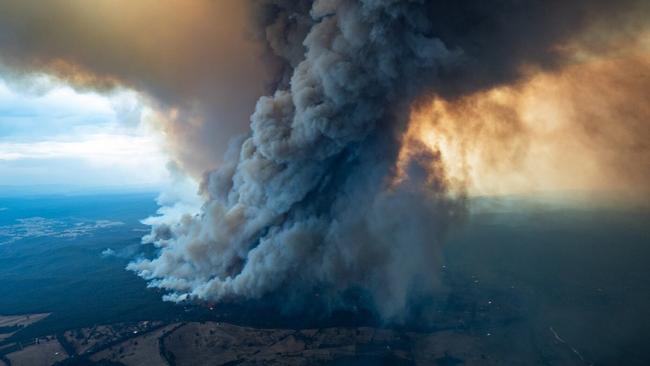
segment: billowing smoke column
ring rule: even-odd
[[[274,61],[283,66],[274,94],[260,98],[251,119],[251,134],[233,144],[223,166],[208,174],[203,189],[209,198],[198,216],[187,216],[177,224],[155,226],[149,239],[162,248],[157,258],[133,263],[128,267],[150,281],[152,286],[168,289],[170,300],[199,299],[214,301],[235,298],[257,298],[286,287],[297,293],[319,287],[332,295],[350,288],[360,288],[369,292],[383,317],[399,316],[407,306],[409,296],[418,291],[427,291],[435,286],[439,264],[438,248],[449,225],[463,213],[463,197],[450,197],[438,153],[423,148],[412,153],[403,175],[398,178],[395,165],[410,106],[425,95],[435,94],[450,98],[518,78],[522,64],[550,69],[564,61],[555,46],[579,30],[594,25],[593,14],[605,14],[619,20],[636,6],[634,2],[575,1],[570,3],[550,1],[428,1],[388,0],[276,1],[255,2],[260,38],[264,39]]]
[[[275,8],[279,17],[267,28],[271,46],[295,36],[276,26],[285,22],[314,22],[304,37],[305,52],[302,60],[292,59],[294,52],[289,52],[287,62],[294,65],[288,85],[277,90],[273,96],[261,98],[251,119],[252,135],[233,148],[231,163],[209,174],[206,189],[211,198],[200,215],[172,228],[172,238],[157,237],[163,247],[160,257],[151,261],[143,261],[129,266],[157,286],[172,290],[171,299],[194,298],[216,300],[234,296],[257,297],[288,284],[302,290],[320,283],[340,290],[357,285],[369,289],[385,314],[392,315],[402,309],[413,280],[419,276],[423,282],[419,286],[430,287],[437,268],[435,250],[456,205],[444,197],[443,182],[423,166],[436,157],[423,154],[415,164],[412,180],[388,189],[397,147],[398,133],[406,115],[397,113],[416,93],[416,77],[457,61],[460,53],[450,50],[438,39],[426,36],[429,25],[425,20],[417,21],[420,4],[401,4],[315,3],[309,15],[284,13],[282,7]]]

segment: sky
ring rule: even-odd
[[[169,178],[165,168],[170,159],[183,172],[199,182],[213,169],[234,163],[237,155],[225,156],[230,142],[251,132],[251,121],[260,95],[273,95],[272,88],[288,89],[292,70],[306,57],[304,41],[313,15],[273,19],[275,12],[260,17],[265,8],[249,9],[249,2],[171,0],[161,7],[158,1],[97,0],[91,3],[81,0],[42,2],[0,0],[0,137],[0,185],[160,186]],[[403,116],[411,112],[408,138],[441,152],[446,178],[471,194],[486,195],[570,190],[639,191],[647,197],[650,155],[646,137],[649,112],[645,102],[649,81],[650,31],[642,14],[646,7],[642,1],[631,0],[620,3],[581,1],[564,4],[548,4],[548,14],[537,11],[539,25],[502,23],[490,7],[471,10],[494,18],[499,28],[482,29],[480,24],[445,23],[454,19],[461,21],[466,14],[430,20],[453,31],[476,25],[476,31],[499,45],[476,46],[474,39],[465,39],[441,32],[439,42],[416,47],[421,51],[433,51],[445,45],[450,49],[446,57],[461,56],[457,51],[476,52],[444,66],[476,67],[447,74],[465,76],[442,81],[435,93],[423,95],[411,111],[395,111]],[[328,71],[327,89],[343,77],[359,74]],[[287,15],[307,11],[299,6],[287,4]],[[430,16],[460,9],[436,9],[432,2]],[[519,16],[531,12],[524,5],[512,9]],[[520,27],[532,33],[509,39],[518,33]],[[582,11],[589,22],[576,22]],[[470,56],[481,62],[466,62]]]
[[[136,187],[156,187],[161,185],[167,177],[166,164],[168,159],[161,143],[162,136],[151,127],[148,116],[152,113],[136,93],[123,88],[104,94],[76,91],[52,78],[44,76],[32,76],[29,80],[9,81],[0,74],[0,186],[31,186]]]
[[[245,1],[198,1],[170,0],[163,5],[157,0],[41,1],[0,0],[0,185],[71,184],[82,186],[147,186],[166,185],[171,177],[166,167],[170,161],[198,182],[205,172],[219,165],[232,137],[246,133],[255,103],[269,79],[265,67],[260,62],[262,49],[250,30],[249,13]]]

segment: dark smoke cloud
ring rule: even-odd
[[[199,176],[206,170],[214,168],[220,161],[231,137],[246,131],[255,101],[263,92],[267,78],[265,68],[257,59],[262,50],[245,34],[249,16],[245,1],[121,0],[0,0],[0,63],[5,65],[3,78],[16,77],[37,72],[52,74],[77,87],[108,91],[116,87],[133,88],[149,97],[161,114],[159,123],[166,133],[176,159],[187,170]]]
[[[450,98],[517,80],[524,66],[551,69],[567,62],[561,46],[616,19],[626,25],[648,11],[642,2],[573,1],[569,3],[550,1],[406,1],[390,0],[293,2],[279,1],[256,1],[257,37],[266,41],[270,59],[278,71],[276,92],[259,100],[251,120],[252,135],[233,147],[223,167],[208,174],[204,188],[209,197],[200,215],[185,218],[178,224],[153,229],[166,234],[154,240],[162,249],[158,258],[130,264],[130,268],[151,281],[151,285],[169,290],[168,300],[203,299],[214,301],[241,297],[256,298],[280,289],[295,292],[324,287],[333,293],[357,287],[370,292],[381,314],[390,318],[404,313],[410,294],[436,287],[439,257],[437,250],[449,226],[463,214],[463,199],[449,194],[439,154],[423,148],[411,154],[403,177],[395,179],[400,137],[406,128],[409,107],[424,96],[434,94]]]
[[[597,51],[599,44],[632,34],[648,21],[648,1],[575,0],[571,1],[499,0],[495,1],[349,0],[166,1],[0,0],[0,61],[18,74],[37,72],[51,73],[79,87],[107,90],[117,86],[131,87],[150,96],[167,118],[162,122],[183,169],[198,174],[221,161],[219,169],[207,173],[203,187],[207,200],[198,216],[185,216],[170,224],[168,219],[151,220],[155,227],[147,238],[162,248],[157,258],[133,263],[128,267],[167,291],[170,300],[256,298],[280,290],[297,293],[315,288],[334,295],[350,288],[362,288],[372,296],[382,316],[402,316],[411,295],[436,288],[440,246],[449,227],[465,213],[462,192],[451,195],[440,153],[417,146],[397,172],[396,163],[411,107],[434,96],[452,100],[485,89],[517,81],[526,67],[553,70],[571,61],[570,45],[577,42]],[[267,79],[256,60],[262,50],[265,69],[272,70],[273,93],[258,100],[251,118],[251,134],[233,142],[224,159],[220,159],[228,139],[242,130]],[[244,40],[243,24],[251,22],[250,37],[259,41],[260,48]]]

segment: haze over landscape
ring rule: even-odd
[[[279,0],[139,0],[0,0],[0,365],[355,364],[418,365],[646,365],[650,360],[643,337],[650,331],[650,241],[650,5],[647,1],[561,1]]]

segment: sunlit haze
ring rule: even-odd
[[[166,179],[167,173],[165,167],[167,160],[163,148],[160,134],[152,128],[149,117],[151,113],[134,92],[121,90],[105,94],[77,91],[52,79],[44,77],[35,77],[29,80],[13,83],[0,80],[0,185],[11,186],[33,186],[50,185],[80,187],[157,187]]]

